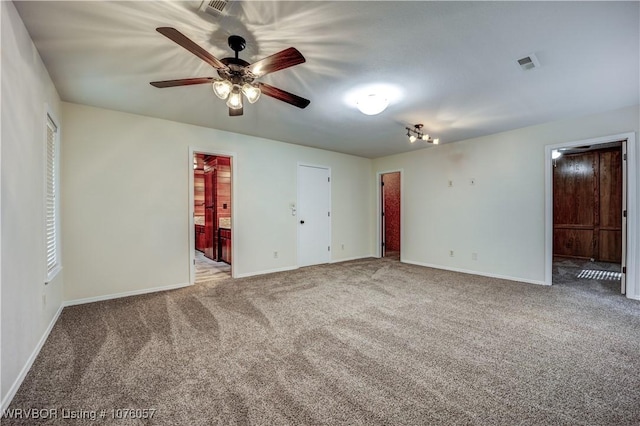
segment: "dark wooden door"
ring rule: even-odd
[[[400,252],[400,237],[401,233],[400,224],[401,213],[400,206],[400,184],[401,176],[400,172],[387,173],[382,175],[383,213],[383,228],[382,230],[384,237],[383,258],[387,251],[393,251],[395,256]]]
[[[215,260],[216,251],[215,253],[214,229],[215,217],[214,198],[213,194],[215,170],[205,171],[205,225],[204,229],[205,235],[205,243],[204,252],[205,256]]]
[[[553,248],[555,256],[598,260],[618,263],[621,262],[621,248],[622,174],[620,149],[612,149],[565,155],[556,160],[553,177],[553,199],[554,223]]]
[[[212,242],[212,254],[211,259],[215,260],[219,260],[219,211],[219,203],[217,194],[218,192],[218,176],[219,172],[217,168],[213,170],[212,184],[211,189],[211,194],[214,206],[212,210],[213,221],[211,234]]]
[[[232,253],[231,248],[231,229],[219,228],[219,261],[225,262],[231,264]]]
[[[598,241],[599,253],[598,260],[617,263],[621,263],[622,235],[622,183],[621,150],[614,151],[607,151],[600,153],[599,165],[600,167],[599,179],[600,195],[600,217]]]

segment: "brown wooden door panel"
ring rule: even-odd
[[[599,253],[598,260],[608,262],[621,263],[622,234],[620,230],[599,230]]]
[[[617,263],[621,261],[621,241],[622,181],[621,152],[620,148],[615,148],[562,156],[556,161],[553,176],[554,193],[553,204],[554,229],[553,234],[554,255],[581,258],[589,258]]]
[[[596,155],[592,153],[564,156],[558,160],[554,169],[554,223],[560,224],[593,225],[595,220],[594,213],[594,192],[597,184],[595,167]]]
[[[196,170],[194,173],[194,216],[204,216],[205,201],[204,180],[204,172],[200,170]]]
[[[597,175],[596,162],[597,154],[593,153],[563,156],[557,161],[554,170],[554,255],[591,259],[594,255],[594,228],[597,217],[595,213],[595,194],[597,190]]]
[[[384,221],[385,227],[383,231],[385,234],[385,251],[390,251],[399,252],[401,245],[401,231],[400,227],[401,215],[401,204],[400,200],[401,194],[401,176],[400,172],[387,173],[382,175],[382,180],[384,187],[383,195]]]
[[[622,180],[621,151],[619,150],[600,152],[600,211],[599,260],[618,263],[621,263],[622,227]]]
[[[600,226],[609,228],[610,227],[621,228],[622,222],[621,212],[622,210],[622,182],[621,155],[620,151],[607,151],[600,154]]]
[[[556,229],[554,232],[554,255],[559,256],[573,257],[589,259],[593,257],[593,246],[594,238],[593,230],[567,229]]]
[[[215,170],[210,170],[205,172],[205,247],[204,252],[205,256],[211,259],[215,259],[215,251],[214,226],[215,222],[214,199],[213,194]]]
[[[231,164],[231,158],[229,157],[216,157],[217,165],[218,166],[230,166]]]

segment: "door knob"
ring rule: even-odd
[[[301,219],[300,224],[304,224],[305,223],[303,219],[302,221]]]

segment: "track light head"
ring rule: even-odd
[[[430,134],[422,133],[423,124],[421,123],[413,125],[413,128],[409,127],[404,127],[407,131],[407,136],[409,139],[410,143],[414,143],[416,140],[420,139],[425,141],[436,145],[439,144],[439,139],[431,139],[429,135]]]

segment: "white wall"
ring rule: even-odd
[[[545,276],[545,211],[544,146],[627,132],[639,132],[640,109],[636,106],[601,114],[545,124],[439,146],[431,146],[419,151],[373,160],[372,183],[378,172],[394,169],[403,169],[404,196],[402,259],[407,262],[544,284]],[[634,296],[640,296],[640,284],[636,283]],[[475,186],[470,185],[470,178],[475,178]],[[477,260],[472,260],[472,253],[477,253]],[[453,180],[453,187],[448,186],[448,180]],[[449,256],[449,250],[454,250],[454,257]]]
[[[13,395],[38,351],[43,338],[48,334],[48,329],[60,308],[62,299],[62,273],[52,282],[45,287],[44,236],[45,104],[49,104],[53,114],[59,117],[59,97],[43,64],[13,4],[2,0],[1,5],[1,62],[2,66],[1,85],[2,96],[1,123],[1,258],[1,396],[3,409]],[[42,302],[46,294],[46,305]],[[63,132],[65,127],[58,123]]]
[[[237,248],[237,256],[233,261],[237,276],[296,267],[297,219],[290,214],[289,204],[296,202],[296,175],[298,162],[326,165],[332,168],[332,210],[333,260],[370,256],[372,252],[370,175],[372,162],[367,159],[174,122],[63,102],[64,136],[62,146],[62,203],[65,274],[65,300],[70,301],[189,283],[189,271],[189,175],[192,171],[189,148],[211,152],[231,152],[236,154],[236,218],[233,241]],[[279,251],[278,259],[273,258],[273,251]]]

